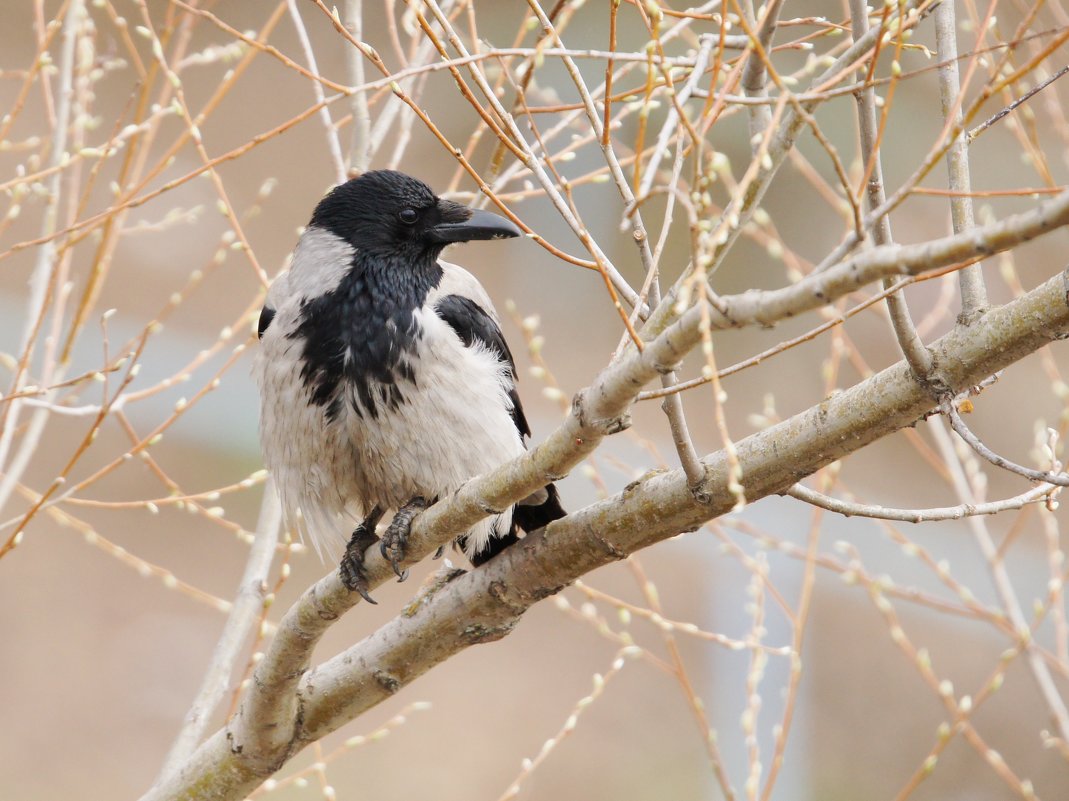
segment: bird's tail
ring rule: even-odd
[[[555,485],[551,483],[545,487],[545,497],[538,503],[520,503],[514,507],[511,530],[505,535],[491,538],[483,549],[470,557],[472,564],[477,567],[503,551],[508,547],[518,541],[517,527],[526,533],[535,531],[568,514],[561,505],[559,495]]]

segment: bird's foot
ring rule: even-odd
[[[404,558],[408,538],[414,518],[428,506],[427,501],[421,496],[416,496],[410,500],[398,510],[380,541],[380,551],[382,555],[391,565],[400,582],[408,577],[408,570],[401,568],[400,563]]]
[[[365,601],[372,604],[378,603],[370,597],[366,572],[364,568],[364,558],[365,550],[380,540],[375,534],[376,526],[384,513],[376,506],[365,520],[354,530],[339,566],[339,575],[342,582],[350,591],[358,592]]]

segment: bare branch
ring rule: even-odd
[[[866,195],[870,212],[883,206],[886,199],[884,188],[882,161],[879,150],[879,131],[875,102],[875,90],[869,86],[856,94],[862,162],[866,165],[871,165],[866,186]],[[892,327],[902,353],[916,374],[922,378],[932,370],[932,358],[918,335],[907,304],[904,292],[900,290],[888,296],[886,301]],[[855,40],[864,36],[869,29],[868,20],[868,7],[864,0],[851,0],[851,19]],[[890,245],[893,241],[890,219],[888,212],[877,218],[872,229],[873,240],[878,245]],[[893,285],[893,278],[885,278],[883,287],[888,288]]]
[[[500,102],[476,63],[472,60],[467,66],[473,78],[488,102],[504,125],[504,129],[521,148],[526,158],[524,165],[530,169],[563,219],[590,250],[598,265],[608,276],[617,292],[633,306],[638,303],[637,294],[597,243],[589,235],[586,228],[573,212],[515,122],[514,118]],[[450,42],[460,55],[466,58],[469,54],[436,1],[427,0],[438,22],[449,35]],[[593,123],[596,133],[601,122],[588,95],[585,99],[588,113],[593,115]],[[561,57],[571,73],[579,74],[573,61],[567,54]],[[543,13],[542,24],[547,31],[552,31],[552,25]]]
[[[42,237],[46,239],[38,252],[30,282],[31,291],[26,322],[19,343],[20,360],[9,394],[17,394],[23,385],[37,338],[48,310],[49,292],[58,255],[53,236],[58,227],[59,211],[63,174],[57,170],[49,180],[47,198],[48,212],[42,215]],[[18,450],[10,464],[7,460],[18,422],[22,400],[16,399],[0,408],[0,491],[0,511],[4,508],[36,449],[50,413],[46,407],[36,409]],[[55,128],[49,158],[51,166],[59,166],[65,159],[74,99],[73,88],[75,49],[78,31],[84,20],[85,9],[83,0],[73,0],[62,24],[59,99]],[[54,353],[58,343],[53,342],[48,348],[41,373],[47,384],[53,381]],[[50,403],[56,393],[48,392],[43,400]],[[61,307],[54,310],[58,318],[62,316]],[[57,373],[54,380],[62,380]]]
[[[366,92],[357,92],[352,95],[351,106],[353,117],[353,125],[349,156],[349,168],[351,173],[356,174],[364,172],[369,168],[370,154],[372,146],[370,134],[371,130],[370,117]],[[345,11],[345,26],[354,40],[363,43],[363,0],[346,0]],[[356,47],[348,47],[346,53],[349,81],[352,86],[360,86],[365,83],[364,62],[364,51]]]
[[[747,97],[753,99],[767,98],[766,83],[768,78],[766,64],[769,50],[783,4],[781,0],[773,0],[765,6],[762,19],[755,33],[751,51],[748,57],[742,80],[742,84]],[[749,106],[749,128],[751,140],[760,135],[771,122],[771,108],[766,105]],[[745,0],[742,4],[745,19],[750,29],[758,26],[752,0]]]
[[[934,13],[936,38],[939,57],[944,63],[939,70],[940,94],[944,117],[957,129],[963,129],[964,123],[959,97],[961,90],[958,72],[958,56],[955,8],[953,2],[944,2],[937,6]],[[956,194],[950,196],[953,230],[958,233],[974,225],[971,191],[968,145],[969,140],[964,131],[959,130],[946,154],[950,190]],[[981,263],[964,268],[959,274],[961,297],[960,321],[967,325],[988,306]]]
[[[162,781],[187,759],[204,737],[213,713],[226,693],[240,653],[259,618],[267,590],[267,582],[276,549],[281,522],[281,507],[273,480],[268,479],[265,483],[256,534],[237,593],[197,695],[165,760],[157,781]]]
[[[792,105],[786,109],[768,147],[766,161],[762,158],[761,166],[755,180],[749,184],[743,195],[733,197],[721,217],[732,222],[721,242],[717,246],[707,270],[710,276],[716,272],[737,238],[760,204],[774,177],[793,148],[795,141],[805,124],[805,119],[797,110],[811,112],[825,96],[817,94],[813,99],[801,103],[797,109]],[[858,39],[848,48],[822,73],[812,80],[811,89],[818,90],[834,83],[839,76],[873,48],[879,38],[880,30],[874,28]],[[921,4],[911,0],[899,6],[899,14],[893,18],[901,21]],[[659,315],[652,330],[656,331],[663,323]],[[842,259],[840,254],[834,261]]]
[[[1021,641],[1029,668],[1063,739],[1069,739],[1069,710],[1034,639],[1030,634],[1030,628],[1002,559],[983,518],[971,517],[967,520],[982,553],[987,562],[997,592],[1007,615]],[[936,420],[932,430],[941,454],[950,470],[952,483],[961,500],[966,503],[975,503],[974,492],[967,478],[962,463],[941,420]],[[974,330],[975,324],[964,329],[968,331]]]
[[[1017,474],[1029,479],[1061,487],[1069,486],[1069,473],[1037,470],[1020,465],[998,454],[985,445],[968,427],[953,403],[944,403],[944,411],[951,423],[953,430],[978,454],[993,465]]]
[[[206,742],[180,772],[145,795],[142,801],[185,798],[240,799],[304,746],[389,697],[435,665],[471,645],[496,640],[508,634],[526,609],[589,571],[730,511],[736,500],[726,489],[730,470],[725,452],[706,457],[710,503],[695,501],[681,469],[653,475],[530,536],[478,570],[457,576],[447,575],[400,616],[369,637],[312,670],[286,678],[289,689],[281,705],[294,708],[285,731],[258,732],[251,738],[239,718]],[[788,490],[798,479],[936,410],[937,402],[901,362],[810,409],[737,443],[746,496],[752,500]],[[992,311],[967,330],[956,330],[932,344],[942,383],[965,389],[1069,331],[1069,308],[1064,290],[1069,274],[1062,272],[1021,298]],[[303,651],[302,630],[292,628],[298,620],[315,628],[325,627],[336,611],[325,594],[337,593],[340,582],[330,575],[308,592],[288,614],[279,635]],[[471,484],[485,484],[514,467],[510,465]],[[255,683],[253,693],[273,693],[281,688]],[[452,500],[428,511],[457,506],[467,487]],[[293,665],[307,665],[307,652],[302,652]],[[268,738],[274,747],[269,751],[258,750]],[[447,522],[441,511],[436,521]]]
[[[1058,79],[1069,73],[1069,65],[1059,70],[1053,75],[1043,81],[988,119],[968,132],[966,139],[969,144],[988,128],[1009,114],[1032,97],[1042,91]]]
[[[668,154],[671,138],[678,134],[679,114],[674,105],[668,112],[656,140],[652,154],[644,169],[640,186],[637,192],[637,201],[643,200],[650,192],[662,159]],[[677,93],[678,104],[682,105],[691,97],[704,75],[711,49],[717,44],[717,39],[711,35],[706,35],[701,38],[701,43],[692,72]],[[628,212],[635,210],[636,198],[631,192],[626,180],[623,180],[625,200],[628,204]],[[608,152],[612,143],[603,145],[603,151]],[[622,171],[616,179],[619,186],[622,176]],[[771,112],[764,107],[770,117]]]
[[[965,503],[952,507],[939,507],[923,509],[902,509],[844,501],[810,489],[800,484],[796,484],[784,493],[803,502],[849,517],[855,516],[915,523],[962,519],[973,515],[992,515],[1020,509],[1027,505],[1048,500],[1059,490],[1053,484],[1044,484],[1019,495],[999,501],[971,504]]]
[[[327,105],[322,83],[318,81],[311,81],[313,92],[320,109],[318,113],[323,123],[328,149],[335,167],[336,179],[340,183],[346,179],[346,167],[340,144],[337,130],[334,126],[329,109]],[[294,24],[303,51],[311,73],[318,76],[319,72],[314,52],[296,0],[287,0],[287,10]],[[361,74],[360,80],[353,83],[358,86],[364,82]],[[367,114],[366,96],[364,96],[364,110]],[[364,95],[357,93],[354,97],[354,103],[356,97]]]
[[[910,245],[888,245],[874,248],[847,259],[824,271],[811,274],[793,285],[776,290],[754,291],[722,298],[725,313],[715,312],[713,324],[719,327],[736,327],[748,324],[772,324],[787,317],[816,308],[868,282],[895,275],[918,274],[1005,250],[1069,223],[1069,190],[1027,212],[1008,217],[1001,221],[936,240]]]

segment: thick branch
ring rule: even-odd
[[[704,459],[711,501],[699,504],[680,470],[657,474],[533,534],[484,567],[442,585],[412,605],[402,615],[350,649],[297,678],[296,714],[284,749],[266,759],[235,739],[234,724],[214,735],[176,776],[149,792],[143,801],[166,799],[241,799],[305,744],[327,734],[394,693],[437,664],[468,646],[506,636],[526,609],[591,570],[730,511],[736,500],[728,490],[728,457],[722,450]],[[742,440],[736,444],[747,499],[786,491],[799,479],[937,410],[938,402],[901,362],[777,425]],[[955,330],[931,345],[938,382],[962,390],[1058,338],[1069,335],[1069,274],[1061,273],[1021,298],[993,311],[966,330]],[[306,596],[300,603],[306,616],[314,615]]]

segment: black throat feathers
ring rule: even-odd
[[[334,290],[302,303],[297,327],[289,337],[303,341],[301,379],[310,390],[312,403],[325,407],[328,422],[338,417],[347,399],[356,415],[376,418],[381,408],[395,409],[404,402],[404,384],[415,386],[416,378],[413,366],[415,351],[423,332],[414,312],[423,306],[430,290],[439,284],[443,273],[436,259],[425,257],[415,262],[408,258],[358,250],[348,272]]]

